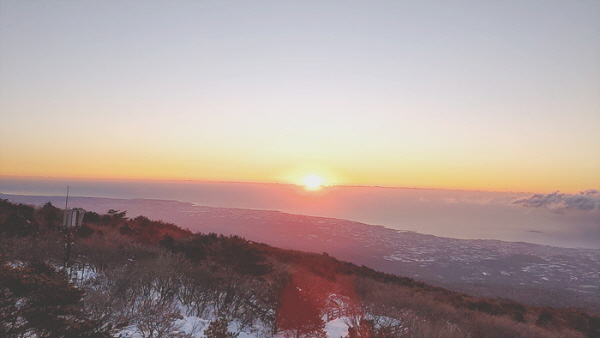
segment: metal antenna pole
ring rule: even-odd
[[[67,237],[67,241],[65,257],[65,271],[67,274],[68,278],[70,278],[70,271],[68,271],[69,267],[70,260],[71,242],[71,230],[69,224],[68,200],[69,192],[69,186],[67,186],[67,191],[65,207],[65,216],[67,220],[66,225]]]
[[[70,186],[67,186],[66,202],[65,205],[65,211],[68,210],[68,206],[69,190]]]

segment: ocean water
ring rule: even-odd
[[[65,196],[68,185],[71,196],[89,197],[162,199],[183,201],[205,206],[276,210],[292,213],[345,219],[383,226],[399,230],[406,230],[446,237],[472,239],[493,239],[525,242],[566,247],[579,247],[600,249],[600,196],[541,195],[535,196],[530,193],[524,193],[376,187],[328,187],[316,192],[309,192],[298,186],[279,184],[224,182],[125,180],[101,180],[0,177],[0,193],[9,194],[52,196]],[[569,201],[573,200],[587,202],[580,207],[565,204],[563,200]],[[555,201],[551,203],[536,203],[541,199]]]

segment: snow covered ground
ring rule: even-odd
[[[328,338],[334,338],[345,337],[348,333],[348,326],[346,323],[346,318],[340,318],[333,320],[326,323],[325,328],[326,333]]]
[[[175,322],[176,329],[173,333],[174,336],[179,335],[188,338],[206,338],[204,332],[208,327],[210,322],[215,319],[200,318],[193,316],[183,316],[183,318]],[[239,330],[239,325],[235,321],[229,324],[229,332],[238,333],[238,338],[261,338],[270,337],[267,327],[256,326],[248,330]],[[325,331],[328,338],[338,338],[345,337],[348,332],[348,326],[346,323],[347,319],[342,317],[327,322],[325,326]],[[126,338],[144,338],[136,326],[129,326],[118,333],[115,337]],[[285,333],[279,333],[272,338],[285,338]]]
[[[205,331],[216,317],[206,318],[202,318],[186,315],[187,308],[179,303],[178,307],[182,318],[175,321],[170,336],[174,337],[189,338],[205,338]],[[86,264],[73,264],[68,270],[71,281],[81,287],[85,286],[86,282],[92,282],[97,278],[101,278],[101,274],[97,272],[94,267]],[[240,330],[240,324],[233,320],[229,325],[229,332],[238,333],[237,338],[264,338],[268,337],[279,338],[286,338],[285,333],[279,333],[273,336],[270,333],[270,329],[264,326],[258,325],[248,328]],[[339,338],[347,336],[348,332],[347,317],[341,317],[333,320],[327,321],[326,316],[322,316],[325,323],[324,330],[328,338]],[[144,338],[144,335],[136,325],[130,325],[118,332],[114,337],[123,338]],[[23,266],[22,262],[15,261],[10,264],[14,266]],[[65,268],[55,263],[55,268],[58,270]],[[330,299],[337,299],[341,296],[335,295],[330,295]]]

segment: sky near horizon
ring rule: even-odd
[[[0,0],[0,176],[30,176],[244,181],[298,183],[307,175],[320,175],[326,184],[396,186],[543,192],[559,190],[572,193],[600,187],[600,1],[16,1]]]

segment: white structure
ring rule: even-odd
[[[79,208],[72,208],[74,209],[65,210],[63,216],[63,226],[69,228],[71,228],[81,226],[85,212],[83,209]]]

